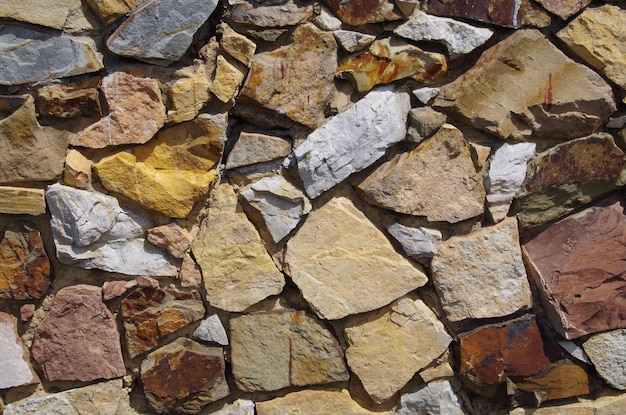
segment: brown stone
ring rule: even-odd
[[[112,23],[128,13],[131,9],[141,2],[141,0],[86,0],[86,2],[93,10],[104,24],[108,25]]]
[[[137,286],[137,282],[135,280],[129,281],[121,281],[106,281],[103,285],[103,300],[106,301],[119,297],[125,294],[130,290]]]
[[[560,399],[589,394],[589,381],[587,373],[582,367],[566,360],[556,362],[552,363],[530,377],[518,378],[513,378],[515,388],[521,391],[528,392],[533,394],[536,402],[540,404],[545,401]]]
[[[265,134],[249,132],[241,132],[233,148],[228,156],[225,168],[230,169],[273,160],[287,156],[291,151],[291,143],[283,138]]]
[[[626,255],[626,247],[622,241],[622,236],[626,229],[625,201],[615,198],[610,198],[591,207],[548,226],[536,234],[528,237],[523,245],[524,258],[530,274],[540,289],[541,298],[547,313],[555,329],[568,339],[574,339],[590,333],[626,327],[623,316],[626,312],[626,300],[620,293],[626,288],[626,282],[620,277],[626,270],[623,259]]]
[[[22,322],[26,322],[30,320],[34,315],[36,308],[35,304],[32,304],[28,303],[30,304],[25,304],[20,307],[20,319]]]
[[[45,191],[41,189],[7,186],[0,186],[0,213],[7,214],[26,214],[36,216],[46,213]]]
[[[33,342],[32,352],[44,375],[48,381],[62,380],[87,382],[99,379],[109,379],[124,376],[126,371],[123,361],[119,335],[114,317],[102,301],[102,293],[100,287],[85,285],[77,285],[60,289],[55,297],[49,314],[37,328]]]
[[[392,21],[401,19],[401,14],[394,8],[394,4],[388,0],[349,0],[345,1],[337,0],[324,0],[330,9],[346,24],[356,26],[369,23],[378,23],[388,21]]]
[[[581,10],[585,8],[592,0],[535,0],[540,4],[547,10],[565,20],[571,16],[577,13]]]
[[[225,369],[224,357],[222,348],[204,346],[187,338],[178,338],[173,342],[150,353],[141,364],[141,378],[144,392],[150,405],[159,413],[169,413],[174,412],[192,414],[198,413],[203,407],[212,402],[227,396],[230,392],[224,373]]]
[[[205,309],[198,291],[179,291],[173,288],[164,288],[144,287],[135,290],[122,301],[121,310],[125,329],[126,347],[131,359],[155,347],[162,338],[204,317]]]
[[[63,180],[67,185],[82,189],[86,189],[91,183],[92,171],[92,162],[76,150],[71,149],[66,158]]]
[[[56,85],[42,87],[37,96],[37,103],[38,111],[41,116],[46,116],[63,119],[79,117],[80,116],[94,116],[101,117],[102,111],[100,104],[98,90],[95,88],[79,88],[74,86]]]
[[[202,282],[202,276],[200,268],[189,254],[185,254],[181,265],[179,277],[182,287],[199,287]]]
[[[172,256],[182,259],[189,248],[191,242],[189,232],[175,223],[169,223],[171,224],[164,225],[149,229],[147,238],[148,242],[160,248],[168,251]]]
[[[19,300],[38,299],[44,296],[51,284],[51,265],[44,248],[38,225],[36,223],[14,218],[5,229],[0,229],[2,240],[0,244],[0,299],[14,299]]]

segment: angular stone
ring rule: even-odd
[[[413,94],[422,104],[427,105],[435,98],[440,94],[440,88],[423,87],[412,91]]]
[[[230,13],[229,19],[234,23],[255,26],[261,28],[278,28],[297,25],[304,22],[313,16],[314,8],[309,0],[289,0],[285,2],[267,2],[264,4],[259,4],[255,2],[237,2],[233,7]],[[285,32],[279,31],[280,35]],[[267,39],[269,42],[273,39]]]
[[[432,260],[431,266],[433,282],[440,296],[443,309],[449,321],[460,321],[468,319],[502,317],[532,306],[532,297],[520,250],[517,223],[516,218],[508,218],[498,224],[464,236],[455,236],[440,244],[439,250]]]
[[[320,29],[328,31],[333,31],[341,29],[342,23],[339,19],[334,16],[326,7],[322,6],[320,10],[318,15],[314,17],[313,21]]]
[[[309,197],[313,199],[341,182],[353,173],[363,170],[385,154],[389,147],[405,138],[407,116],[410,109],[410,98],[408,94],[397,92],[388,87],[372,91],[346,111],[334,117],[321,127],[310,134],[304,142],[294,149],[294,153],[297,161],[299,175]]]
[[[296,122],[314,129],[324,121],[323,107],[330,94],[337,63],[335,37],[330,33],[321,31],[312,24],[303,24],[295,29],[291,38],[291,43],[269,52],[257,53],[253,58],[248,78],[241,91],[239,98],[246,97],[253,105],[261,107],[261,111],[275,111]]]
[[[257,415],[281,415],[285,413],[302,414],[334,414],[367,415],[389,415],[389,412],[370,411],[362,407],[355,401],[352,398],[347,390],[301,390],[303,391],[293,392],[281,397],[266,401],[260,401],[256,402],[256,411]]]
[[[481,178],[476,171],[470,155],[469,149],[461,131],[446,123],[435,135],[411,152],[399,154],[380,166],[358,185],[358,193],[368,203],[401,213],[425,217],[430,221],[445,221],[454,223],[483,214],[485,193]]]
[[[514,380],[514,389],[533,394],[536,402],[540,404],[545,401],[568,398],[581,395],[586,395],[590,393],[589,382],[588,376],[585,370],[579,366],[566,360],[562,360],[550,364],[532,376],[524,378],[518,378]]]
[[[22,300],[43,298],[51,284],[51,265],[45,250],[37,223],[15,218],[5,227],[0,229],[1,240],[0,245],[0,299],[9,299]]]
[[[416,11],[410,16],[409,20],[396,28],[393,32],[399,36],[416,41],[432,41],[441,42],[446,48],[451,59],[455,59],[470,52],[485,43],[493,34],[493,30],[486,28],[479,28],[453,19],[429,15],[420,11]]]
[[[356,31],[342,30],[336,30],[332,32],[338,44],[344,49],[349,52],[356,52],[364,49],[374,42],[376,38],[374,35],[365,34]]]
[[[332,335],[319,321],[308,315],[305,311],[281,310],[282,311],[263,312],[237,316],[230,319],[232,371],[238,388],[244,391],[271,391],[293,386],[315,385],[347,380],[349,376],[343,357],[343,353],[336,339]]]
[[[527,163],[534,154],[536,145],[533,143],[520,143],[512,145],[505,144],[500,147],[495,153],[491,161],[488,173],[485,178],[485,186],[487,193],[487,206],[494,222],[496,223],[504,219],[507,215],[513,199],[519,191],[526,176],[527,167]]]
[[[432,258],[437,252],[442,239],[442,235],[440,231],[423,227],[408,227],[396,222],[386,227],[389,234],[400,243],[405,253],[410,257],[419,260]]]
[[[22,322],[26,322],[30,320],[34,315],[36,308],[35,304],[32,304],[28,303],[23,305],[20,308],[19,315],[20,313],[20,319]]]
[[[241,132],[233,148],[229,154],[226,163],[226,168],[229,169],[260,163],[286,157],[291,151],[291,143],[285,139],[275,136],[258,133]]]
[[[213,314],[202,321],[200,325],[193,332],[192,336],[197,339],[208,342],[214,342],[221,345],[226,346],[230,343],[225,330],[218,315],[217,314]]]
[[[593,363],[599,375],[611,386],[620,390],[626,390],[626,330],[620,329],[596,334],[591,336],[583,344],[583,348]]]
[[[170,254],[176,258],[183,258],[191,243],[189,232],[175,223],[172,223],[149,229],[147,239],[150,243],[162,249],[167,250]]]
[[[351,370],[358,376],[366,391],[374,401],[381,403],[390,399],[421,369],[425,367],[446,351],[452,339],[446,332],[443,325],[425,303],[415,297],[407,296],[374,313],[348,318],[345,330],[347,344],[346,357]]]
[[[444,124],[447,119],[446,115],[434,110],[430,107],[420,107],[411,109],[409,112],[407,135],[406,140],[412,143],[418,144],[435,134]]]
[[[125,15],[141,2],[141,0],[86,0],[86,2],[97,15],[104,24],[109,25]]]
[[[150,225],[146,219],[132,211],[121,208],[117,199],[98,193],[81,190],[57,184],[48,187],[46,197],[51,214],[51,225],[58,259],[63,263],[88,269],[97,268],[107,271],[132,275],[177,276],[177,270],[172,257],[145,242],[145,231]]]
[[[16,85],[95,72],[103,68],[102,55],[98,52],[94,40],[88,37],[79,37],[71,36],[55,31],[45,32],[15,25],[4,25],[0,30],[0,67],[5,68],[0,74],[0,85]],[[33,62],[46,62],[46,65],[34,65]],[[23,7],[22,2],[16,7]]]
[[[133,9],[128,17],[107,40],[107,46],[110,51],[119,55],[130,57],[161,65],[166,66],[180,59],[192,43],[194,34],[205,22],[217,7],[217,0],[196,0],[192,2],[184,0],[150,0]],[[159,24],[155,25],[156,20]]]
[[[561,19],[566,20],[570,17],[586,7],[592,0],[537,0],[538,3],[542,5],[545,9],[554,14],[560,17]]]
[[[263,178],[242,188],[239,193],[247,205],[255,214],[260,217],[276,244],[284,238],[299,224],[303,217],[311,211],[311,204],[305,195],[298,189],[281,176],[277,175]]]
[[[126,281],[106,281],[103,285],[102,289],[103,293],[103,300],[106,301],[119,297],[125,294],[132,289],[138,285],[136,280]]]
[[[99,379],[110,379],[126,375],[115,317],[102,302],[102,292],[100,287],[85,285],[77,285],[63,288],[56,294],[49,314],[38,326],[34,337],[32,350],[33,356],[48,381],[76,381],[87,382]]]
[[[213,190],[209,204],[209,214],[201,225],[199,233],[192,243],[192,250],[197,263],[201,266],[208,301],[213,306],[227,311],[240,312],[271,295],[280,293],[285,283],[283,275],[276,267],[264,246],[257,231],[247,218],[237,201],[237,196],[231,186],[224,184]]]
[[[0,372],[2,375],[0,378],[0,390],[15,387],[32,384],[41,382],[39,378],[31,366],[29,359],[27,350],[18,334],[15,319],[10,315],[0,311],[0,348],[2,351],[0,358]]]
[[[11,183],[37,181],[49,181],[57,179],[63,170],[63,163],[69,140],[61,134],[48,134],[39,124],[37,120],[33,97],[27,96],[0,97],[0,106],[11,114],[0,120],[0,183]]]
[[[236,32],[225,23],[221,23],[219,30],[221,31],[220,47],[232,57],[238,61],[249,67],[251,63],[256,50],[256,44],[245,36]]]
[[[53,84],[44,86],[38,91],[37,100],[38,113],[42,116],[47,116],[62,119],[67,119],[82,116],[92,116],[97,115],[99,118],[102,114],[102,109],[99,100],[99,91],[95,88],[81,88],[76,86],[64,85],[57,85]]]
[[[173,288],[164,288],[144,287],[135,290],[124,299],[121,304],[121,310],[125,331],[126,349],[130,357],[133,358],[155,347],[162,338],[204,317],[205,309],[198,291],[179,291]]]
[[[578,402],[556,406],[548,406],[541,408],[517,408],[510,412],[509,415],[619,415],[626,410],[626,393],[614,396],[609,395],[600,397],[595,400],[584,400],[580,398]]]
[[[210,99],[209,90],[210,82],[203,66],[184,72],[185,76],[178,79],[174,82],[170,88],[170,108],[167,113],[166,123],[179,123],[192,120],[197,116],[199,111],[203,108]]]
[[[88,8],[84,7],[81,0],[64,0],[49,2],[38,0],[24,0],[19,2],[7,1],[2,3],[0,7],[0,18],[7,18],[61,30],[65,32],[79,32],[98,29],[98,25],[94,18],[90,13]]]
[[[0,186],[0,213],[5,214],[26,214],[35,216],[44,214],[46,210],[45,197],[45,193],[43,189],[39,189],[7,186]]]
[[[195,262],[189,254],[185,254],[182,262],[179,277],[182,287],[199,287],[202,282],[202,276],[200,268]]]
[[[321,318],[333,320],[342,318],[349,315],[374,310],[390,303],[396,299],[427,283],[427,278],[422,271],[395,251],[388,240],[347,197],[335,197],[318,209],[310,213],[307,219],[295,235],[288,241],[285,253],[284,268],[296,284],[311,307]],[[345,229],[359,229],[359,237],[355,238]]]
[[[142,78],[123,72],[113,72],[102,79],[101,86],[109,108],[109,114],[85,129],[72,138],[71,145],[93,148],[102,148],[113,145],[134,144],[144,143],[152,138],[163,125],[165,120],[165,108],[162,102],[158,81],[148,78]]]
[[[399,20],[402,16],[394,9],[394,4],[387,0],[367,0],[363,1],[355,0],[348,0],[344,1],[336,0],[324,0],[324,3],[345,23],[352,26],[356,26],[371,23],[376,23]]]
[[[557,35],[567,46],[573,52],[591,66],[599,71],[623,89],[626,88],[626,29],[623,24],[626,19],[626,10],[620,7],[612,5],[604,5],[600,7],[588,8],[565,27]]]
[[[255,404],[252,400],[237,399],[233,404],[229,405],[225,405],[223,409],[214,412],[214,415],[255,415]]]
[[[348,58],[342,62],[337,69],[337,73],[340,77],[352,80],[359,92],[370,91],[375,85],[386,84],[403,79],[411,79],[424,84],[431,84],[439,82],[443,77],[447,69],[447,63],[444,55],[425,51],[402,40],[389,37],[374,42],[366,52],[357,56]]]
[[[528,137],[569,139],[584,136],[596,130],[615,109],[611,88],[600,76],[585,66],[575,62],[564,55],[537,30],[520,30],[484,52],[474,67],[453,82],[443,87],[434,105],[447,109],[452,115],[460,120],[503,139]]]
[[[424,413],[430,415],[465,415],[461,398],[457,395],[449,381],[442,381],[429,383],[412,390],[401,396],[399,408],[393,413],[399,415],[411,415]]]
[[[91,183],[92,171],[92,161],[88,159],[76,150],[72,149],[68,153],[66,157],[63,178],[64,184],[81,189],[86,189]]]
[[[227,103],[234,99],[241,85],[245,78],[246,73],[234,65],[230,63],[221,55],[218,55],[216,63],[216,70],[214,79],[209,88],[212,93],[223,103]]]
[[[539,154],[529,162],[525,182],[519,194],[519,214],[520,222],[523,227],[536,226],[567,214],[581,205],[592,201],[608,193],[623,183],[626,178],[626,157],[622,151],[615,143],[613,137],[607,134],[598,134],[566,142]]]
[[[206,405],[229,395],[230,391],[225,376],[224,352],[222,348],[204,346],[189,339],[179,338],[172,342],[150,353],[141,364],[141,378],[144,392],[150,405],[159,413],[183,412],[189,414],[196,414]]]

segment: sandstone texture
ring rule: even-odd
[[[375,23],[398,20],[401,16],[394,8],[393,4],[387,0],[370,0],[366,1],[350,0],[345,1],[333,0],[324,0],[324,3],[340,18],[342,22],[352,26],[356,26],[371,23]]]
[[[5,214],[26,214],[36,216],[46,213],[45,192],[43,189],[36,189],[20,187],[6,186],[0,186],[0,213]]]
[[[530,400],[522,394],[532,395],[531,401],[534,400],[539,405],[545,401],[575,397],[575,396],[586,395],[590,393],[589,381],[587,373],[582,367],[567,360],[562,360],[550,364],[535,374],[529,377],[517,378],[513,386],[508,386],[509,394],[528,400]]]
[[[172,223],[149,229],[147,239],[150,243],[160,248],[168,251],[173,257],[182,259],[190,246],[190,239],[189,232],[175,223]]]
[[[387,414],[384,412],[372,412],[362,407],[355,401],[346,390],[303,390],[303,391],[291,393],[279,398],[268,401],[256,403],[256,410],[258,415],[279,415],[285,412],[296,415],[338,413],[360,415]]]
[[[86,0],[86,2],[89,6],[97,15],[102,22],[106,24],[112,23],[125,15],[132,10],[132,8],[139,4],[142,0]]]
[[[71,33],[92,30],[98,28],[98,22],[90,12],[89,8],[85,6],[81,0],[63,0],[50,3],[40,0],[27,0],[19,2],[9,1],[3,2],[0,8],[0,17],[12,19],[61,30]]]
[[[356,52],[364,49],[374,42],[376,38],[375,36],[353,31],[345,30],[336,30],[332,32],[339,46],[340,46],[348,52]]]
[[[32,368],[29,359],[27,350],[18,334],[15,319],[10,315],[0,311],[0,345],[3,351],[2,357],[0,357],[0,373],[2,373],[0,380],[0,389],[5,389],[13,387],[32,384],[40,381],[36,373]]]
[[[248,24],[260,28],[280,28],[288,26],[293,26],[304,22],[309,18],[313,16],[313,8],[310,2],[305,0],[289,0],[287,1],[271,1],[257,4],[246,2],[236,3],[228,16],[234,23],[241,24]]]
[[[419,108],[414,108],[409,111],[408,125],[406,141],[418,144],[438,132],[445,123],[447,119],[446,115],[434,110],[430,107],[417,107]],[[428,93],[424,98],[426,103],[431,100]],[[419,100],[421,98],[416,95]]]
[[[230,169],[269,161],[285,157],[291,152],[291,143],[283,138],[265,134],[246,132],[241,132],[237,141],[228,156],[226,163],[226,168]]]
[[[537,0],[538,3],[542,5],[545,9],[554,14],[555,14],[565,20],[566,19],[575,14],[587,6],[592,0]]]
[[[92,174],[92,162],[76,150],[72,149],[68,153],[65,160],[65,165],[63,175],[63,180],[67,185],[81,189],[86,189],[91,182]]]
[[[625,365],[626,349],[624,340],[626,337],[626,330],[620,329],[595,334],[588,338],[583,344],[584,351],[590,358],[601,377],[614,388],[622,390],[626,390],[626,374]]]

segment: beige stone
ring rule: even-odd
[[[555,406],[540,408],[517,408],[508,413],[511,415],[622,415],[626,410],[626,394],[610,396],[602,396],[595,400],[579,399],[579,402]]]
[[[427,283],[427,278],[419,267],[413,264],[395,251],[389,241],[347,197],[337,196],[318,209],[311,212],[302,226],[287,244],[284,263],[285,269],[299,288],[304,297],[319,316],[325,319],[339,319],[349,315],[374,310],[390,303],[396,299]],[[347,231],[358,229],[358,237]]]
[[[0,213],[5,214],[20,214],[39,215],[44,214],[46,210],[45,195],[45,191],[41,189],[17,187],[5,186],[0,186]]]
[[[170,109],[167,113],[167,122],[176,123],[192,120],[205,105],[209,100],[209,82],[203,65],[199,70],[193,71],[186,76],[178,79],[173,83],[170,89]]]
[[[8,1],[3,1],[0,7],[0,18],[7,18],[61,30],[68,32],[79,32],[98,29],[99,25],[98,21],[88,8],[84,6],[82,0],[56,0],[51,2],[46,0],[25,0],[15,1],[10,0]]]
[[[389,415],[389,412],[373,412],[362,407],[355,401],[352,398],[347,390],[302,390],[302,391],[290,393],[283,397],[277,398],[267,401],[256,402],[256,410],[257,415],[281,415],[285,414],[294,415],[316,415],[339,414],[362,415]]]
[[[233,148],[229,154],[226,163],[226,168],[230,169],[273,160],[287,156],[291,151],[291,143],[283,138],[265,134],[259,133],[241,132]]]
[[[101,20],[101,21],[107,25],[112,23],[129,12],[134,7],[142,1],[140,0],[86,0],[86,3],[91,7]]]
[[[565,20],[577,13],[588,5],[592,0],[537,0],[537,2],[543,6],[547,10],[557,15]]]
[[[92,171],[92,161],[87,158],[77,150],[73,149],[69,151],[65,161],[65,166],[63,176],[63,180],[67,185],[86,190],[91,183]]]
[[[217,64],[214,79],[209,88],[212,93],[222,102],[227,103],[234,99],[245,77],[246,73],[234,65],[230,63],[220,54],[217,58]]]
[[[249,67],[252,61],[256,48],[256,44],[245,36],[238,33],[225,23],[222,23],[219,28],[221,31],[220,47],[232,57],[245,65]]]
[[[375,402],[381,403],[390,399],[420,370],[424,368],[446,351],[452,339],[446,332],[443,325],[423,301],[412,296],[407,296],[374,313],[348,318],[345,333],[348,345],[346,355],[350,368],[360,379],[365,389]]]
[[[371,204],[401,213],[425,217],[430,221],[445,221],[454,223],[483,214],[485,193],[481,177],[476,173],[469,149],[461,131],[447,123],[431,138],[412,151],[398,155],[382,165],[357,186],[362,198]]]

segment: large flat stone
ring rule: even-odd
[[[516,378],[514,381],[514,386],[508,385],[508,391],[509,395],[514,395],[517,399],[529,402],[535,402],[539,405],[546,401],[568,398],[583,395],[587,395],[590,393],[589,380],[587,373],[582,367],[567,360],[560,360],[545,367],[534,375],[528,377]]]
[[[294,26],[304,22],[313,16],[314,11],[311,0],[290,0],[286,1],[272,1],[260,3],[244,1],[235,3],[228,17],[232,22],[244,25],[251,25],[260,28],[280,28],[290,26]]]
[[[4,389],[37,383],[39,383],[39,378],[30,363],[27,350],[18,334],[15,318],[7,313],[0,312],[0,347],[3,351],[0,357],[0,372],[2,375],[0,378],[0,389]]]
[[[282,397],[266,401],[262,401],[256,402],[256,411],[257,415],[281,415],[287,413],[300,415],[309,414],[339,414],[362,415],[389,415],[389,412],[371,411],[362,407],[352,398],[347,390],[304,390],[297,392],[293,392]]]
[[[5,1],[0,6],[0,17],[5,18],[9,18],[20,21],[48,27],[71,33],[98,29],[99,24],[89,9],[81,0],[62,0],[51,2],[44,0],[24,0],[20,1]]]
[[[344,1],[338,0],[324,0],[324,3],[345,23],[352,26],[356,26],[371,23],[381,23],[381,22],[398,20],[402,17],[398,10],[394,9],[394,4],[388,0],[367,0],[363,1],[355,0],[348,0]]]
[[[45,191],[41,189],[19,187],[7,186],[0,186],[0,213],[5,214],[26,214],[35,216],[44,214],[46,212],[45,195]]]
[[[613,395],[601,396],[594,400],[588,399],[579,399],[579,402],[564,404],[556,406],[548,406],[541,408],[517,408],[508,413],[511,415],[619,415],[626,410],[626,394]]]
[[[226,168],[230,169],[264,162],[286,157],[291,151],[291,142],[279,137],[267,134],[246,132],[241,132],[231,151],[228,156],[226,163]]]

